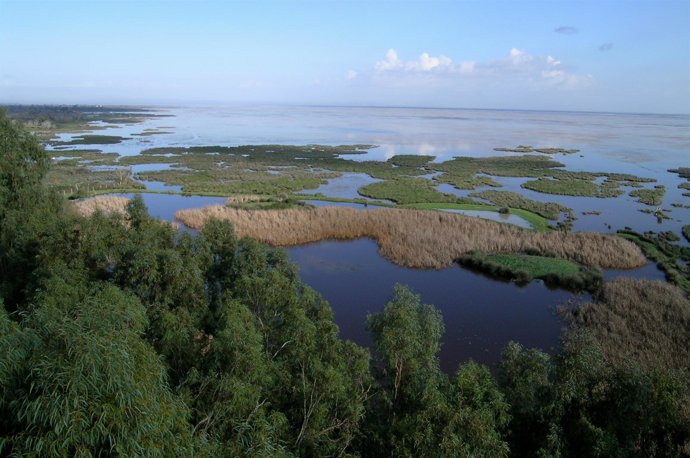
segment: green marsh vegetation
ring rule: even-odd
[[[494,148],[494,151],[501,152],[528,153],[536,152],[544,154],[574,154],[579,152],[581,150],[575,149],[553,148],[534,148],[528,145],[518,145],[517,147],[511,148],[504,147]]]
[[[571,215],[573,210],[558,203],[545,203],[526,198],[518,193],[507,191],[486,190],[481,192],[471,193],[469,197],[479,198],[490,202],[498,206],[502,206],[530,211],[550,220],[559,220],[562,214]]]
[[[682,246],[675,243],[680,238],[676,235],[670,237],[665,233],[661,233],[647,232],[643,234],[628,230],[618,231],[618,235],[637,244],[642,250],[646,257],[656,262],[658,267],[665,272],[666,278],[669,282],[679,287],[688,295],[690,295],[690,247],[686,246]]]
[[[506,207],[501,207],[478,203],[418,203],[416,204],[409,204],[402,207],[407,208],[411,208],[431,210],[455,210],[478,211],[490,211],[499,213]],[[532,230],[539,232],[547,232],[552,229],[548,220],[540,215],[527,210],[515,208],[508,208],[509,213],[520,217],[530,223]]]
[[[442,193],[433,188],[435,185],[433,181],[422,178],[400,178],[398,179],[390,180],[369,184],[358,189],[359,194],[370,198],[390,200],[400,204],[425,203],[429,202],[434,203],[463,203],[474,202],[470,199],[459,198],[451,194]]]
[[[51,151],[48,153],[49,157],[63,165],[83,165],[87,164],[91,166],[94,165],[117,166],[118,153],[105,153],[96,149],[89,149],[87,150]],[[57,160],[57,158],[65,158],[61,159]]]
[[[392,157],[386,161],[396,166],[409,167],[426,167],[429,163],[435,159],[435,156],[423,155],[396,155]]]
[[[51,162],[36,142],[0,114],[0,453],[9,456],[357,456],[588,456],[605,455],[682,456],[690,446],[687,401],[689,387],[687,365],[679,370],[617,367],[607,363],[600,341],[569,336],[555,357],[511,343],[506,349],[495,379],[487,367],[471,362],[461,364],[452,376],[439,370],[438,350],[444,329],[441,314],[405,287],[396,287],[390,302],[368,320],[377,355],[340,338],[328,303],[299,279],[285,252],[236,235],[236,228],[224,221],[208,221],[198,235],[179,234],[169,225],[149,217],[141,199],[132,199],[122,214],[97,212],[87,219],[64,210],[65,200],[43,184]]]
[[[77,198],[100,194],[104,192],[127,192],[144,190],[145,186],[132,178],[130,170],[121,168],[110,170],[92,170],[87,167],[70,163],[64,163],[60,162],[54,164],[47,173],[45,179],[45,184],[62,195],[69,198]]]
[[[134,136],[143,137],[155,135],[163,135],[170,134],[174,133],[170,131],[166,131],[158,129],[144,129],[142,132],[138,133],[130,134]]]
[[[664,195],[666,191],[664,186],[660,185],[650,189],[639,189],[633,190],[628,194],[632,197],[635,197],[637,201],[646,205],[653,206],[658,206],[662,205]]]
[[[135,124],[151,118],[169,116],[164,114],[154,113],[149,110],[135,107],[118,107],[63,105],[8,105],[3,107],[6,111],[9,118],[19,125],[31,132],[41,141],[46,142],[59,133],[91,132],[106,128],[106,126],[96,126],[89,124],[94,121],[99,121],[111,124]]]
[[[684,225],[682,228],[682,233],[685,239],[689,242],[690,242],[690,225]]]
[[[566,176],[555,179],[541,177],[536,180],[526,182],[521,185],[523,188],[542,193],[560,195],[590,197],[606,198],[613,197],[617,197],[623,194],[623,190],[598,185],[594,182],[583,179],[564,177]]]
[[[105,144],[115,144],[120,143],[128,138],[125,137],[108,135],[84,134],[83,135],[75,136],[72,140],[66,141],[55,141],[51,142],[53,146],[58,147],[78,145]]]
[[[593,291],[598,290],[603,282],[600,269],[581,266],[571,261],[554,257],[531,254],[515,253],[506,253],[487,255],[481,252],[471,252],[459,258],[459,263],[463,265],[480,271],[494,277],[509,279],[524,284],[536,279],[542,279],[547,285],[561,287],[576,291],[586,290]]]

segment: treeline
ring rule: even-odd
[[[486,367],[467,361],[451,377],[439,369],[438,353],[444,328],[440,313],[403,286],[397,287],[382,312],[369,318],[369,324],[377,352],[374,359],[366,349],[340,339],[329,305],[301,281],[284,253],[247,238],[238,240],[230,222],[209,221],[197,236],[179,233],[171,226],[150,218],[141,199],[132,200],[125,216],[97,214],[88,219],[64,210],[63,201],[40,184],[50,164],[34,140],[0,117],[0,319],[0,456],[625,456],[680,456],[690,451],[689,388],[687,367],[643,369],[633,363],[611,365],[598,339],[577,331],[569,334],[560,353],[554,357],[512,343],[506,350],[495,379]]]

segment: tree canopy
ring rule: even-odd
[[[398,284],[384,309],[368,318],[376,352],[341,339],[329,305],[319,294],[303,283],[284,252],[250,239],[237,239],[231,223],[212,220],[197,236],[179,232],[169,224],[150,217],[141,198],[132,199],[125,216],[97,214],[87,218],[72,213],[62,199],[41,183],[50,163],[39,144],[0,114],[0,456],[414,456],[427,457],[588,456],[681,456],[690,452],[689,368],[609,364],[600,339],[582,330],[569,333],[556,356],[510,343],[495,377],[487,367],[468,360],[452,376],[441,371],[438,357],[444,328],[441,313],[407,288]]]

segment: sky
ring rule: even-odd
[[[442,107],[690,114],[690,0],[504,1],[334,1],[213,1],[209,0],[71,1],[0,0],[0,103],[212,105],[242,103]]]

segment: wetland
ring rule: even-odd
[[[71,201],[102,195],[128,199],[141,192],[152,216],[181,223],[182,230],[197,231],[211,214],[232,220],[238,233],[287,248],[290,259],[299,266],[301,278],[330,301],[342,336],[368,345],[365,315],[378,312],[396,282],[406,283],[441,309],[447,324],[441,355],[445,369],[469,358],[492,364],[510,339],[553,352],[563,323],[555,311],[560,304],[569,307],[589,299],[594,286],[619,276],[665,277],[684,288],[688,281],[686,238],[658,240],[661,233],[686,234],[690,211],[685,150],[690,144],[688,116],[614,115],[496,111],[287,107],[146,109],[122,107],[102,111],[72,108],[64,117],[41,114],[33,120],[26,112],[14,116],[43,140],[54,162],[46,181]],[[649,268],[642,253],[661,267]],[[121,209],[127,200],[115,200],[110,204]]]

